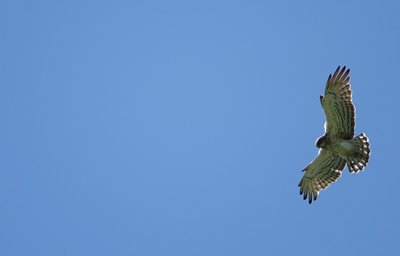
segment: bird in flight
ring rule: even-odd
[[[355,120],[355,108],[352,102],[352,92],[350,86],[350,70],[344,66],[341,70],[340,65],[334,73],[329,75],[325,89],[325,94],[320,96],[320,102],[325,114],[325,134],[316,140],[316,146],[320,149],[316,158],[303,170],[304,174],[298,185],[300,188],[300,195],[303,195],[304,200],[308,199],[310,204],[317,199],[319,193],[322,189],[326,189],[329,185],[339,179],[345,166],[347,165],[350,173],[357,173],[362,170],[368,163],[370,152],[370,145],[367,137],[363,132],[354,138]]]

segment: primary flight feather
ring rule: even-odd
[[[325,113],[325,134],[317,140],[316,145],[320,150],[317,156],[304,170],[304,175],[300,181],[299,185],[300,189],[300,195],[303,195],[304,200],[308,199],[310,204],[317,199],[319,192],[327,187],[338,179],[347,164],[350,173],[356,173],[362,170],[368,163],[370,152],[370,145],[367,137],[363,132],[354,138],[355,120],[355,108],[352,102],[352,92],[350,86],[350,70],[344,66],[341,70],[340,65],[333,74],[329,75],[325,89],[325,94],[320,96],[320,102]]]

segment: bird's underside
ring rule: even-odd
[[[320,150],[317,156],[304,170],[304,175],[300,181],[299,185],[301,194],[306,201],[307,197],[310,204],[317,199],[318,195],[321,190],[326,188],[340,177],[344,168],[347,165],[351,173],[356,173],[362,170],[367,165],[370,152],[370,148],[368,139],[364,133],[354,137],[355,119],[355,108],[352,102],[352,92],[350,86],[350,79],[349,75],[350,69],[346,69],[345,65],[341,70],[339,66],[333,75],[329,75],[326,86],[324,95],[319,98],[325,114],[325,134],[317,140],[317,146]]]

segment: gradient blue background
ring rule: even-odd
[[[202,255],[397,255],[400,251],[400,174],[397,162],[399,155],[399,113],[400,5],[394,1],[213,1],[3,1],[0,5],[0,117],[0,255],[139,255]],[[351,176],[346,169],[339,181],[323,192],[311,206],[300,197],[297,185],[302,175],[301,170],[318,154],[314,142],[323,132],[324,115],[319,102],[327,77],[339,64],[351,67],[353,98],[357,108],[357,133],[366,132],[372,145],[370,163],[363,173]]]

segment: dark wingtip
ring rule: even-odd
[[[341,68],[340,64],[335,71],[333,76],[336,76],[339,72]]]
[[[340,68],[340,66],[338,66],[338,67],[335,71],[333,75],[331,73],[329,76],[327,84],[328,85],[330,80],[333,79],[331,80],[336,81]]]
[[[326,84],[326,88],[329,84],[330,79],[331,81],[332,75],[331,73],[328,77]]]

